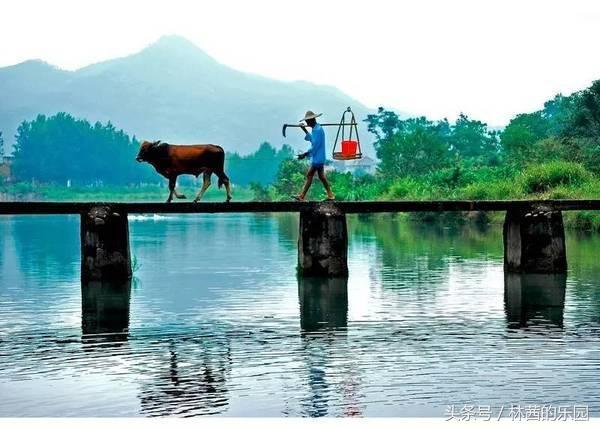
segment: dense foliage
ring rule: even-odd
[[[18,127],[12,172],[15,180],[62,183],[69,181],[74,184],[127,184],[139,181],[150,177],[146,168],[134,161],[140,144],[121,130],[117,130],[110,122],[104,126],[98,122],[93,125],[85,120],[77,119],[66,113],[59,113],[51,117],[40,115],[33,121],[25,121]]]
[[[246,156],[242,156],[236,153],[228,153],[226,157],[226,168],[230,177],[235,184],[245,186],[255,183],[265,185],[273,182],[276,177],[277,172],[282,161],[293,157],[293,149],[287,145],[278,150],[267,142],[263,142],[260,146],[257,151]]]
[[[402,118],[395,113],[381,108],[366,118],[367,129],[375,136],[375,149],[378,160],[377,171],[373,174],[354,174],[347,172],[329,171],[328,175],[337,198],[342,200],[407,199],[600,198],[600,80],[588,88],[568,96],[557,95],[536,112],[519,114],[501,131],[491,129],[484,123],[461,114],[453,124],[447,120],[432,121],[425,117]],[[92,124],[63,113],[51,117],[39,116],[31,122],[23,122],[18,130],[13,172],[15,180],[22,182],[39,182],[64,184],[68,179],[76,186],[98,183],[113,186],[133,183],[137,185],[164,185],[164,181],[147,165],[137,164],[134,160],[139,142],[109,124]],[[303,183],[308,163],[294,159],[292,149],[288,146],[277,149],[265,142],[253,154],[242,156],[232,152],[227,154],[226,168],[234,184],[248,188],[257,200],[283,200],[298,192]],[[600,230],[600,214],[582,212],[568,215],[579,228]],[[325,198],[322,187],[316,180],[308,196],[313,199]],[[153,187],[151,192],[138,190],[151,199],[163,190]],[[189,181],[181,180],[183,185],[194,185]]]
[[[545,103],[542,110],[517,115],[503,131],[490,130],[486,124],[461,114],[454,124],[446,120],[432,121],[424,117],[403,119],[393,112],[380,108],[366,119],[368,129],[375,137],[375,148],[379,162],[376,175],[359,176],[331,171],[328,175],[337,198],[343,200],[388,199],[449,199],[590,198],[600,198],[600,81],[596,81],[591,87],[568,96],[559,95]],[[254,187],[256,199],[286,199],[301,189],[307,165],[292,159],[282,163],[275,183],[268,187]],[[600,230],[600,214],[581,212],[568,215],[568,220],[578,228]],[[326,195],[317,181],[308,197],[319,199]]]
[[[109,123],[105,125],[98,123],[93,125],[82,119],[77,119],[67,113],[60,113],[50,117],[39,115],[35,120],[23,122],[17,130],[13,176],[18,181],[32,181],[52,184],[69,182],[73,185],[121,185],[159,182],[164,181],[150,166],[134,162],[140,143]],[[226,169],[232,180],[237,185],[247,186],[251,183],[268,184],[275,179],[280,163],[294,154],[290,146],[284,145],[279,151],[266,142],[261,144],[257,151],[247,156],[241,156],[236,153],[228,153],[226,157]],[[190,177],[180,179],[183,184],[192,184]]]

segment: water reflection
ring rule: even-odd
[[[82,304],[82,339],[84,343],[95,342],[119,342],[126,341],[128,336],[130,307],[131,279],[122,281],[86,281],[81,284]]]
[[[351,375],[355,372],[349,363],[346,370],[341,371],[347,373],[343,380],[335,379],[335,372],[339,376],[339,370],[334,370],[332,366],[337,354],[345,351],[346,333],[348,318],[348,278],[324,278],[312,277],[306,278],[298,276],[298,287],[302,341],[303,361],[305,366],[308,390],[306,395],[302,401],[302,409],[305,414],[312,417],[327,416],[335,387],[342,383],[344,390],[348,395],[347,407],[350,415],[355,414],[360,414],[358,403],[350,399],[357,394],[353,392],[358,388],[357,377]]]
[[[222,413],[226,410],[229,402],[229,390],[226,383],[231,371],[231,350],[229,341],[225,336],[215,335],[211,336],[174,338],[168,342],[168,350],[160,349],[158,353],[159,357],[153,360],[148,368],[149,379],[143,383],[139,397],[141,404],[141,412],[148,416],[192,416]]]
[[[329,278],[307,277],[305,278],[298,276],[298,287],[300,311],[300,322],[301,328],[304,332],[308,332],[324,329],[346,328],[347,324],[348,302],[347,278]]]
[[[509,328],[529,327],[536,325],[547,325],[562,328],[563,324],[565,296],[567,274],[527,274],[505,273],[505,291],[504,295],[506,316]]]
[[[347,285],[345,279],[295,278],[297,215],[234,215],[131,218],[131,250],[141,266],[136,273],[144,286],[116,286],[80,283],[78,218],[61,217],[60,234],[36,232],[55,226],[47,217],[0,219],[0,265],[0,383],[2,416],[146,416],[226,414],[232,416],[350,416],[442,416],[449,403],[464,404],[476,398],[498,410],[505,403],[585,403],[593,416],[600,415],[600,396],[597,379],[600,373],[600,293],[599,238],[567,235],[570,270],[565,294],[565,277],[512,275],[503,277],[501,226],[482,234],[477,230],[421,228],[398,217],[379,215],[367,220],[348,215],[350,276]],[[54,245],[39,241],[52,238]]]

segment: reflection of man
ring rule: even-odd
[[[300,195],[294,196],[294,199],[303,201],[310,188],[314,174],[317,173],[319,178],[323,185],[327,193],[327,199],[332,201],[335,197],[331,191],[330,186],[325,176],[324,170],[325,158],[325,134],[323,128],[318,124],[316,120],[322,114],[316,114],[309,110],[306,113],[304,119],[299,122],[304,122],[312,129],[312,132],[308,132],[305,126],[301,124],[301,128],[305,133],[305,140],[311,142],[311,149],[308,151],[298,156],[298,159],[305,159],[307,156],[311,158],[311,165],[307,173],[306,180]]]

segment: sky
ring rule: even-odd
[[[335,86],[372,108],[381,106],[410,114],[453,120],[461,112],[494,126],[504,126],[517,113],[537,110],[557,93],[567,94],[584,88],[600,76],[600,2],[579,0],[362,0],[304,2],[281,0],[219,1],[55,0],[9,0],[0,2],[0,67],[31,59],[41,59],[65,69],[75,69],[89,64],[139,51],[162,36],[175,34],[187,38],[220,62],[237,69],[283,80],[303,80]]]

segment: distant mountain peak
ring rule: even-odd
[[[60,68],[45,61],[40,59],[30,59],[14,65],[5,68],[19,69],[19,71],[28,70],[61,70]]]
[[[188,39],[182,36],[175,34],[168,35],[163,35],[148,47],[165,47],[178,48],[185,47],[191,49],[199,49],[195,44]]]
[[[202,57],[206,60],[216,61],[202,49],[189,40],[179,35],[164,35],[138,53],[145,55],[151,55],[156,54],[160,56],[170,55],[173,56],[183,56]]]

